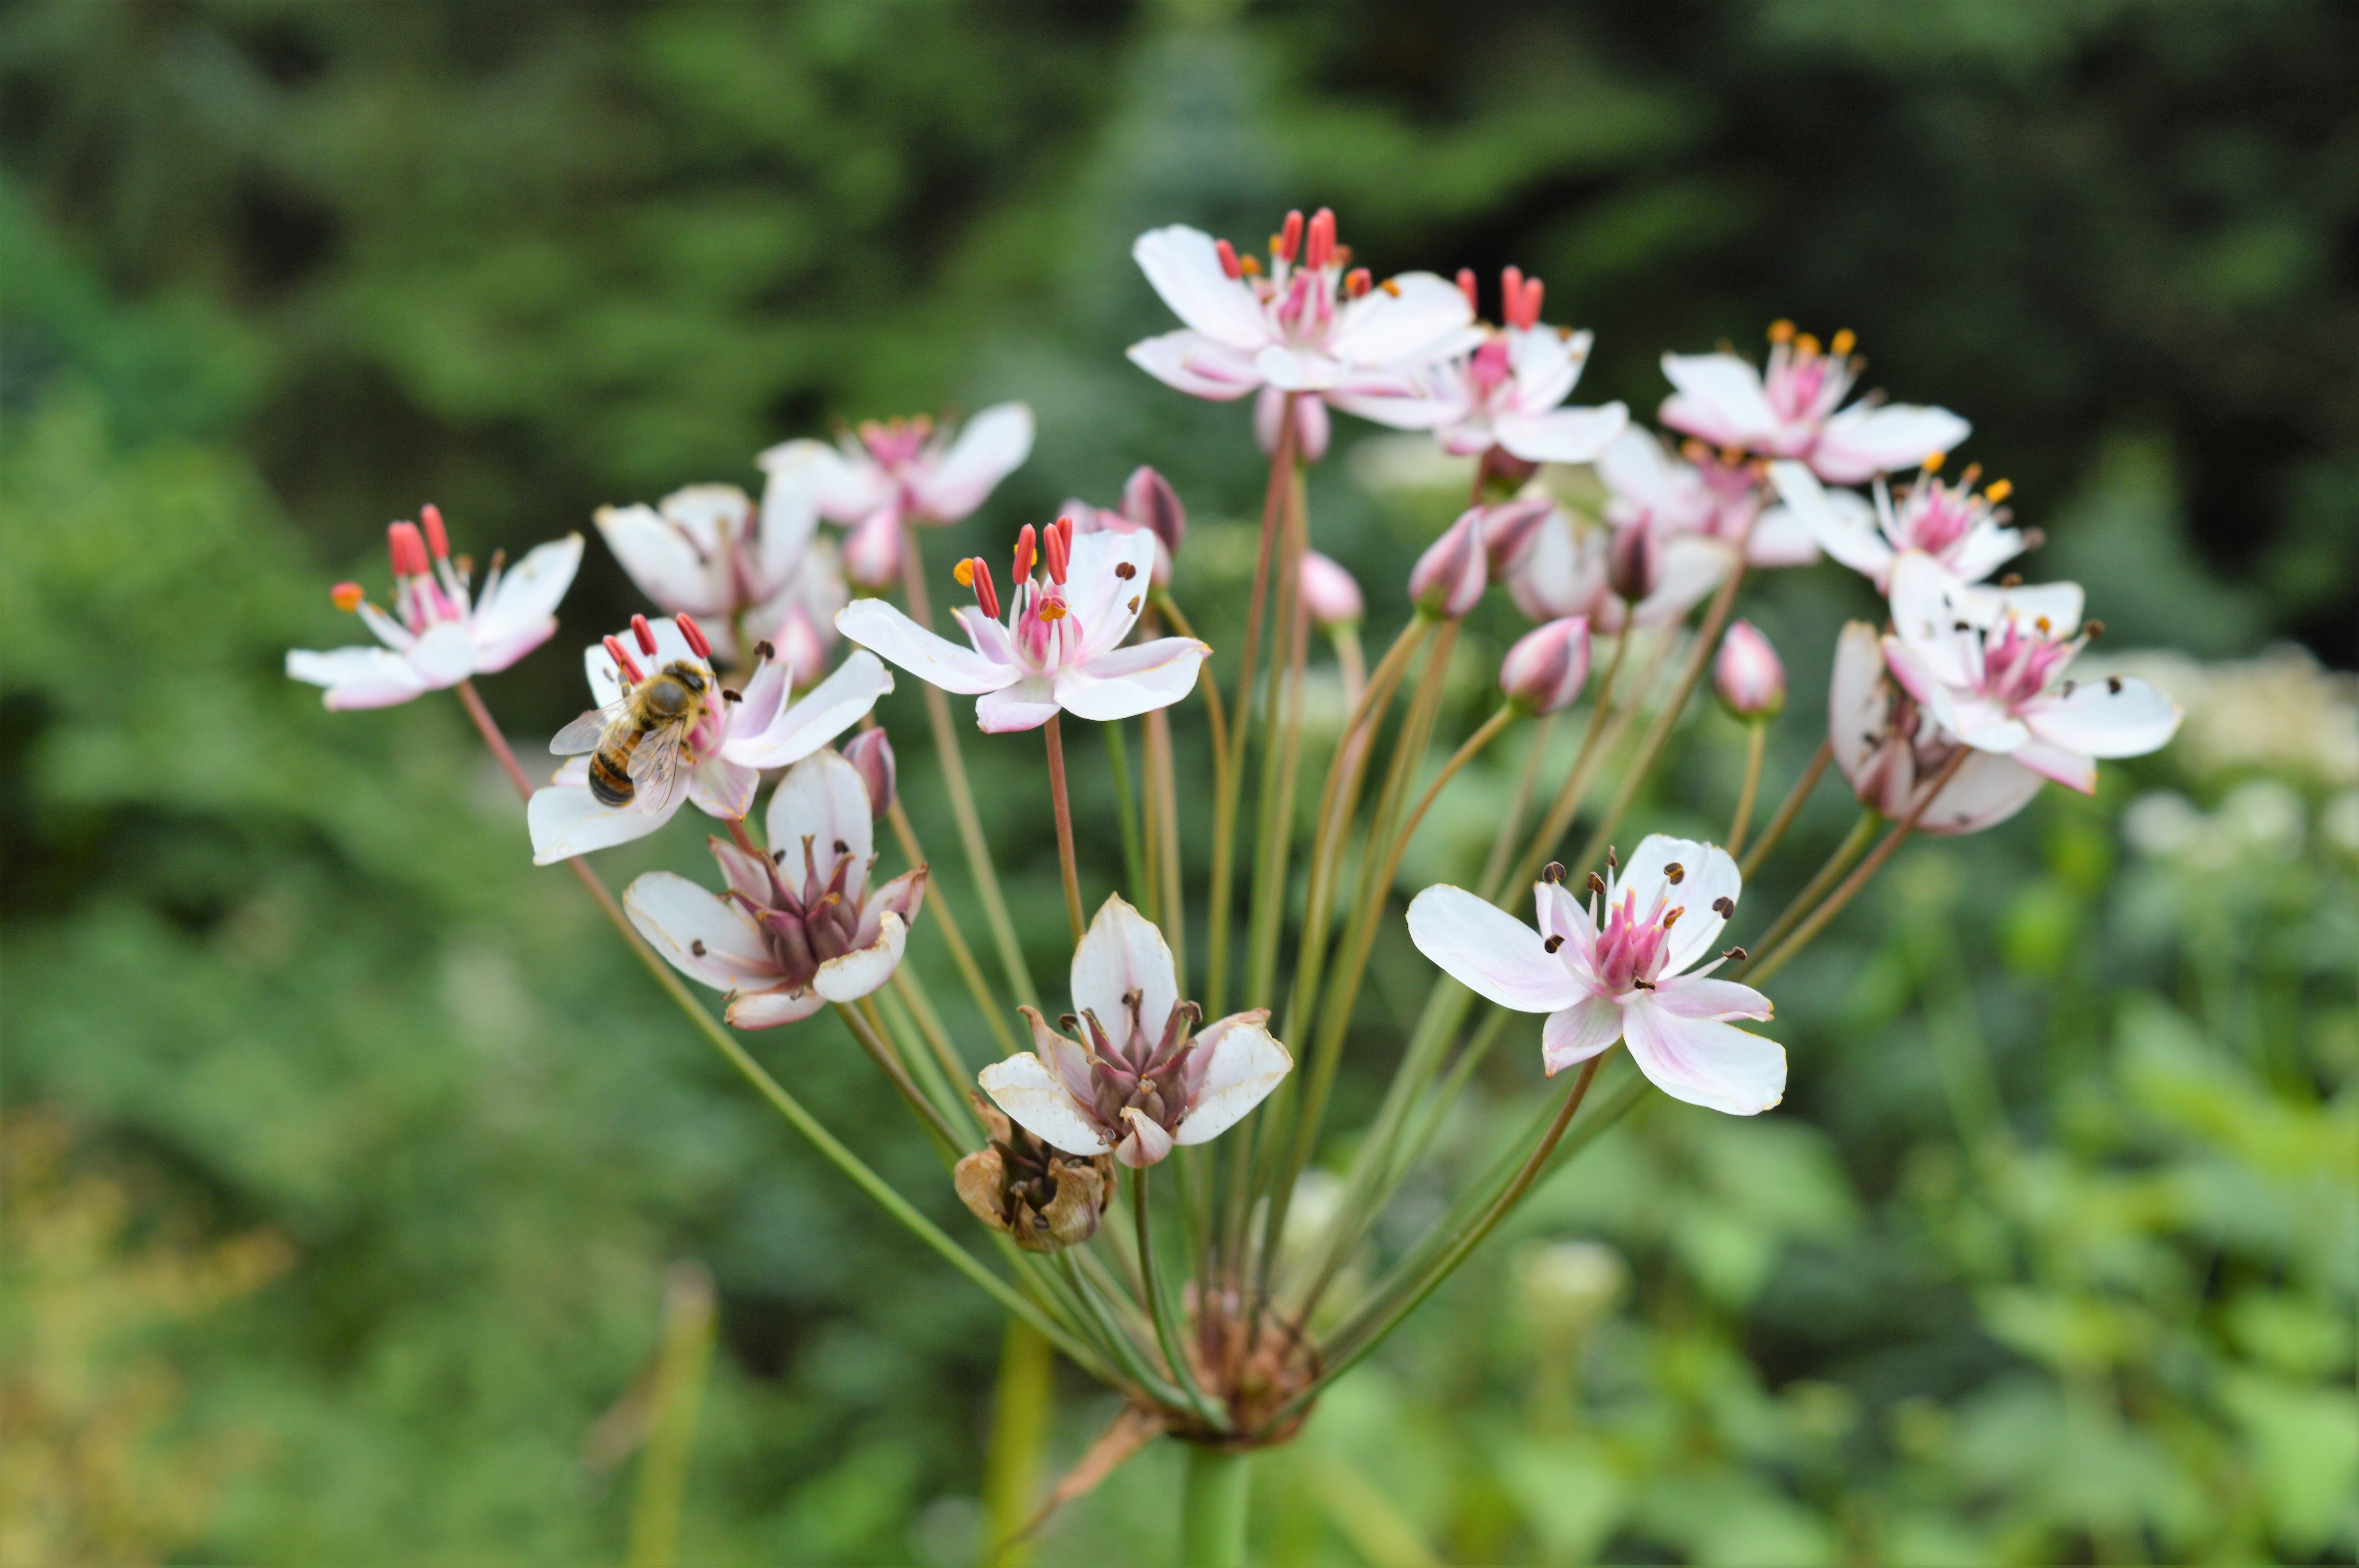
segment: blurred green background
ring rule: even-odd
[[[622,1555],[639,1407],[669,1263],[701,1259],[719,1283],[719,1349],[695,1442],[683,1561],[956,1563],[972,1556],[998,1315],[875,1215],[679,1024],[561,873],[533,871],[515,806],[451,702],[336,717],[279,673],[284,648],[350,641],[325,584],[383,580],[382,525],[438,501],[463,549],[519,548],[692,481],[754,482],[753,452],[832,421],[1025,398],[1041,418],[1036,454],[938,561],[1155,461],[1192,509],[1177,589],[1223,642],[1260,481],[1243,413],[1166,392],[1119,356],[1169,319],[1125,255],[1138,230],[1180,220],[1254,240],[1289,205],[1328,204],[1377,271],[1519,264],[1549,282],[1549,318],[1597,331],[1584,396],[1655,406],[1661,350],[1756,349],[1771,317],[1859,332],[1874,384],[1973,418],[1969,446],[2052,542],[2028,569],[2087,582],[2093,609],[2190,711],[2178,744],[1974,840],[1919,846],[1776,987],[1795,1085],[1777,1114],[1740,1122],[1657,1102],[1587,1154],[1264,1468],[1253,1530],[1271,1563],[2351,1561],[2358,1540],[2359,705],[2350,676],[2359,591],[2359,14],[2344,4],[1751,0],[1570,5],[688,5],[22,0],[0,13],[0,848],[5,848],[5,1274],[0,1289],[0,1562],[584,1562]],[[758,1054],[932,1214],[963,1224],[940,1169],[831,1021],[754,1037]],[[1315,540],[1360,571],[1388,637],[1407,563],[1455,503],[1384,480],[1348,420],[1311,486]],[[1054,860],[1029,751],[968,746],[1039,974],[1060,968]],[[1770,788],[1810,752],[1835,620],[1874,607],[1831,566],[1747,595],[1795,675]],[[1168,1561],[1176,1456],[1150,1451],[1051,1528],[1044,1562]],[[572,649],[636,606],[595,538],[557,643],[488,689],[527,744],[582,706]],[[1741,741],[1704,713],[1643,824],[1717,833],[1734,797]],[[1336,1122],[1369,1103],[1426,976],[1402,938],[1362,1018]],[[1508,748],[1433,820],[1403,883],[1462,873],[1521,760]],[[1465,1160],[1532,1092],[1537,1053],[1505,1050],[1443,1145]],[[908,681],[884,707],[919,824],[945,823]],[[1119,864],[1103,766],[1084,753],[1075,782],[1097,885]],[[1513,616],[1494,606],[1471,628],[1456,708],[1471,722]],[[1069,1462],[1113,1413],[1081,1379],[1062,1382],[1050,1459]],[[1793,885],[1853,815],[1831,784],[1774,879]],[[701,857],[679,827],[599,861],[609,880]]]

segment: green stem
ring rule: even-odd
[[[677,1559],[683,1498],[698,1416],[714,1338],[714,1290],[711,1276],[700,1264],[681,1261],[667,1273],[662,1331],[651,1395],[652,1422],[638,1467],[626,1556],[627,1568],[669,1568]]]
[[[1766,749],[1767,723],[1757,719],[1748,722],[1745,770],[1738,801],[1727,838],[1726,850],[1732,858],[1741,853],[1755,806]]]
[[[945,1163],[955,1164],[960,1153],[959,1139],[940,1109],[927,1099],[877,1026],[853,1005],[836,1002],[834,1011],[854,1039],[893,1085],[930,1133]]]
[[[1078,946],[1084,934],[1087,923],[1079,884],[1076,855],[1061,736],[1061,714],[1052,714],[1043,728],[1045,740],[1064,896],[1073,940]]]
[[[1538,775],[1561,715],[1561,711],[1542,717],[1533,734],[1510,808],[1498,825],[1478,885],[1486,889],[1495,887],[1506,870],[1513,843],[1521,831],[1537,783]]]
[[[1148,871],[1139,813],[1139,805],[1133,789],[1123,724],[1118,720],[1099,725],[1106,744],[1109,768],[1116,795],[1116,813],[1121,837],[1126,882],[1134,903],[1152,918],[1158,905]]]
[[[1200,1417],[1222,1431],[1229,1426],[1226,1411],[1199,1390],[1190,1363],[1185,1356],[1174,1306],[1168,1298],[1166,1285],[1158,1268],[1152,1238],[1148,1200],[1148,1166],[1140,1166],[1132,1172],[1133,1217],[1138,1261],[1140,1291],[1172,1383],[1187,1392],[1190,1407]]]
[[[945,897],[940,880],[929,877],[925,907],[929,925],[939,930],[978,1009],[1000,1044],[1003,1054],[1014,1055],[1019,1048],[1004,1018],[1004,1011],[954,917],[950,901]],[[911,867],[929,865],[902,802],[896,798],[886,816],[905,857]]]
[[[1740,864],[1741,880],[1749,880],[1768,853],[1783,838],[1832,759],[1832,741],[1822,741],[1811,762],[1807,765],[1761,837]]]
[[[1050,1343],[1020,1319],[1010,1318],[1004,1340],[984,1464],[984,1493],[989,1541],[1007,1542],[994,1561],[1003,1568],[1016,1568],[1029,1553],[1019,1538],[1030,1519],[1035,1504],[1041,1449],[1047,1433],[1052,1400],[1053,1356]]]
[[[1245,1001],[1273,1004],[1278,946],[1283,933],[1288,860],[1294,836],[1294,805],[1299,782],[1301,744],[1300,705],[1308,646],[1309,617],[1299,597],[1300,564],[1307,542],[1306,503],[1299,473],[1291,482],[1275,628],[1287,638],[1287,657],[1280,661],[1274,643],[1265,697],[1266,726],[1275,743],[1266,743],[1258,799],[1255,881],[1250,905]]]
[[[1188,1568],[1244,1568],[1246,1562],[1246,1527],[1250,1486],[1250,1451],[1193,1444],[1190,1445],[1180,1498],[1180,1562]]]
[[[1182,995],[1189,990],[1184,889],[1179,827],[1176,775],[1168,709],[1158,708],[1145,718],[1145,791],[1154,806],[1154,830],[1149,847],[1165,938],[1171,947]]]
[[[1814,875],[1758,938],[1754,947],[1755,954],[1765,956],[1810,911],[1867,847],[1882,819],[1873,808],[1867,808]]]
[[[1541,826],[1504,883],[1486,882],[1480,892],[1487,901],[1496,903],[1503,888],[1523,889],[1534,881],[1539,868],[1569,829],[1585,798],[1596,769],[1617,744],[1650,687],[1671,637],[1668,629],[1659,633],[1627,688],[1618,682],[1635,629],[1625,627],[1614,648],[1576,757]]]

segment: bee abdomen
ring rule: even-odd
[[[636,788],[626,771],[629,753],[628,748],[618,747],[593,752],[588,765],[588,782],[593,796],[600,804],[609,807],[619,807],[629,805],[635,797]]]

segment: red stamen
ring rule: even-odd
[[[701,659],[710,660],[712,654],[711,643],[691,615],[682,611],[676,616],[676,623],[694,653]]]
[[[332,590],[332,600],[339,609],[348,612],[354,611],[364,600],[364,591],[358,582],[345,581],[335,584]]]
[[[1335,245],[1335,221],[1332,210],[1323,207],[1310,220],[1309,229],[1309,243],[1306,256],[1307,266],[1315,271],[1325,267],[1334,260]]]
[[[1517,325],[1527,330],[1537,327],[1539,319],[1544,292],[1544,283],[1536,276],[1527,280],[1520,307]]]
[[[1461,267],[1456,276],[1457,285],[1466,301],[1470,312],[1479,316],[1479,301],[1476,275],[1472,267]]]
[[[632,684],[637,684],[645,678],[641,669],[617,637],[610,634],[603,639],[603,646],[616,664],[624,677]]]
[[[1512,327],[1521,325],[1518,319],[1523,291],[1524,276],[1519,267],[1511,265],[1502,269],[1502,318],[1505,324]]]
[[[425,545],[417,525],[408,522],[397,522],[388,526],[388,543],[393,573],[397,577],[413,577],[428,574],[429,568]]]
[[[1002,613],[1001,605],[988,564],[980,557],[973,557],[966,565],[971,567],[971,584],[974,591],[978,604],[990,618],[997,621]]]
[[[1037,557],[1037,535],[1033,524],[1027,524],[1021,528],[1014,551],[1012,581],[1018,586],[1030,579]]]
[[[650,656],[658,652],[658,644],[649,623],[644,614],[634,614],[631,622],[631,628],[640,650]]]
[[[1352,270],[1343,280],[1347,297],[1356,299],[1367,294],[1373,286],[1372,273],[1366,267],[1359,267]]]
[[[1243,266],[1231,243],[1223,238],[1216,241],[1216,252],[1224,274],[1231,280],[1239,280],[1243,275]]]
[[[1272,250],[1279,261],[1289,264],[1294,261],[1299,250],[1304,226],[1304,218],[1299,210],[1292,210],[1288,213],[1281,234],[1273,238]]]
[[[429,503],[422,507],[420,516],[426,541],[435,559],[448,559],[450,549],[443,520],[438,506]]]
[[[1069,559],[1070,519],[1061,517],[1047,529],[1042,540],[1050,579],[1060,585],[1066,581]]]

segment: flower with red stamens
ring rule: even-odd
[[[774,472],[758,505],[734,484],[701,484],[676,491],[656,504],[600,508],[593,518],[610,549],[642,591],[665,611],[697,615],[725,661],[743,662],[734,639],[741,620],[749,641],[770,641],[784,652],[792,645],[800,685],[817,679],[834,640],[832,616],[848,600],[840,550],[832,539],[819,535],[816,497],[809,476],[790,470]],[[816,658],[805,645],[816,642]]]
[[[1805,461],[1821,480],[1839,484],[1861,482],[1877,473],[1914,468],[1930,453],[1949,451],[1971,431],[1967,421],[1945,408],[1886,403],[1871,396],[1842,407],[1857,373],[1850,331],[1837,332],[1830,351],[1783,320],[1770,330],[1772,347],[1766,373],[1734,354],[1664,355],[1662,368],[1678,391],[1661,406],[1662,423],[1721,448]]]
[[[332,596],[338,607],[358,613],[383,647],[353,646],[328,652],[289,651],[285,659],[288,676],[325,687],[325,706],[337,710],[388,706],[507,667],[555,633],[554,610],[573,579],[583,545],[578,534],[538,546],[509,570],[496,556],[479,590],[472,582],[469,562],[452,557],[439,508],[423,510],[426,530],[406,521],[390,525],[387,535],[395,584],[390,612],[371,603],[357,583],[338,583]]]
[[[805,487],[822,517],[853,529],[845,547],[846,567],[853,583],[877,589],[898,579],[901,564],[900,529],[904,521],[937,526],[962,520],[982,505],[1002,480],[1028,458],[1034,436],[1034,418],[1027,405],[1012,402],[987,407],[952,433],[928,417],[864,422],[835,445],[810,439],[794,440],[765,451],[757,460],[773,480]]]

